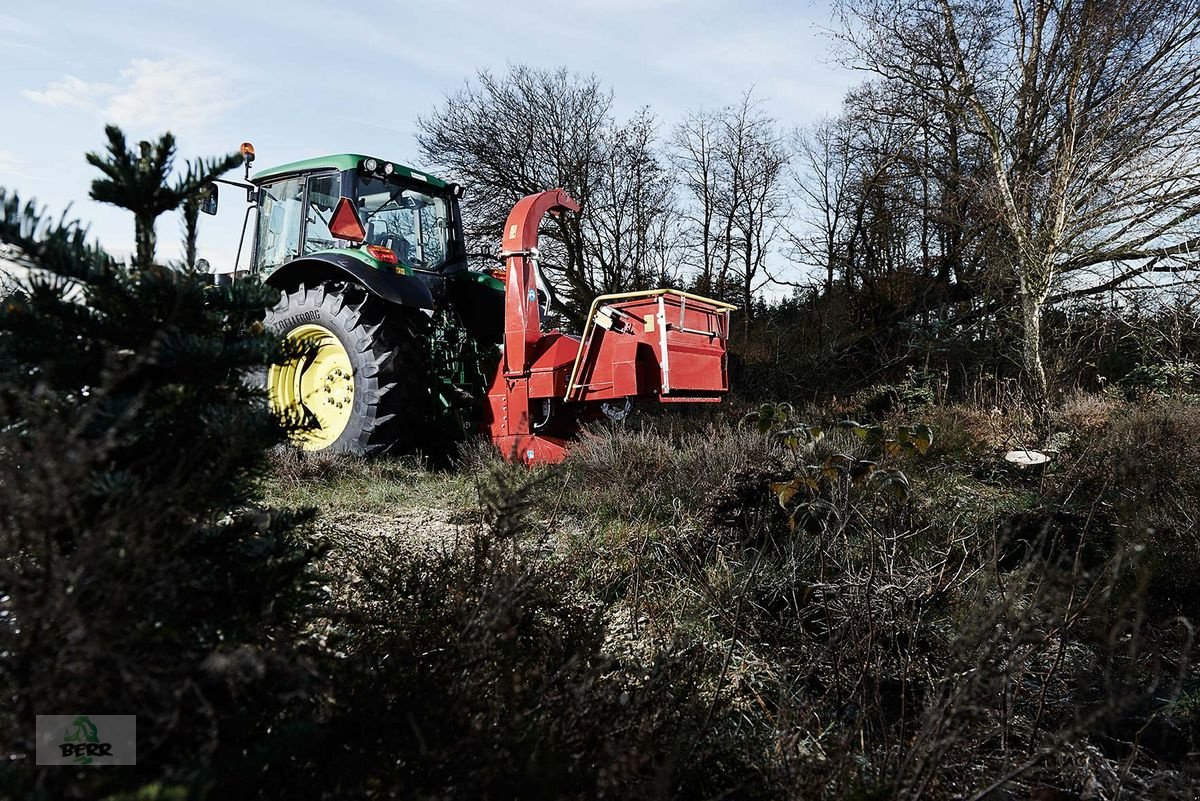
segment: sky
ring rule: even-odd
[[[69,206],[109,251],[123,257],[133,249],[133,217],[126,211],[90,201],[87,190],[97,171],[83,160],[85,151],[103,151],[105,123],[121,125],[132,142],[170,131],[176,135],[181,159],[234,151],[242,141],[254,142],[258,168],[335,152],[363,152],[422,168],[414,139],[415,120],[439,105],[481,69],[500,71],[515,63],[594,74],[613,90],[615,114],[623,118],[648,105],[665,135],[688,109],[726,106],[752,86],[763,107],[788,129],[836,113],[846,91],[859,77],[833,61],[832,10],[825,0],[560,0],[551,4],[523,4],[490,0],[390,0],[253,2],[142,0],[1,0],[0,21],[0,186],[36,200],[56,214]],[[223,187],[219,215],[201,220],[199,255],[215,264],[231,264],[236,254],[245,205],[236,189]],[[181,234],[177,214],[166,214],[158,220],[159,260],[179,258]]]

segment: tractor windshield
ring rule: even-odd
[[[420,269],[435,269],[447,260],[449,237],[449,205],[446,199],[417,190],[408,186],[371,176],[360,176],[358,181],[357,200],[360,216],[367,232],[366,243],[390,248],[395,252],[401,262]]]

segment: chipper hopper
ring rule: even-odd
[[[714,402],[727,392],[726,345],[731,305],[673,289],[600,296],[591,306],[580,337],[542,329],[538,235],[544,215],[578,212],[578,205],[560,188],[519,200],[507,219],[502,242],[503,274],[469,266],[459,206],[462,188],[422,172],[375,157],[345,154],[303,160],[250,175],[253,147],[245,144],[246,181],[220,181],[245,189],[248,202],[242,240],[255,213],[249,273],[281,291],[280,300],[263,321],[299,354],[270,370],[265,383],[270,404],[279,414],[305,422],[295,440],[305,449],[370,454],[393,450],[443,454],[482,426],[506,458],[529,464],[562,460],[569,440],[591,418],[624,416],[633,401]],[[218,194],[212,186],[204,211],[215,214]]]

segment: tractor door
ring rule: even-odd
[[[338,239],[329,231],[333,213],[341,196],[341,174],[337,172],[310,175],[307,180],[306,216],[304,229],[302,255],[308,255],[316,252],[347,248],[347,242]]]
[[[255,257],[252,269],[264,278],[280,266],[294,259],[300,254],[301,234],[303,218],[303,202],[304,176],[294,176],[261,185],[259,192],[260,203],[255,243]]]

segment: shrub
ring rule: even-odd
[[[1189,799],[1197,786],[1187,772],[1199,721],[1183,708],[1194,679],[1187,625],[1150,612],[1156,602],[1148,581],[1156,557],[1111,537],[1118,522],[1090,506],[1111,499],[1104,489],[1069,491],[1057,501],[1058,483],[1030,489],[999,478],[987,486],[971,479],[971,461],[994,446],[993,417],[981,411],[932,409],[938,424],[927,457],[906,456],[905,470],[919,477],[907,505],[871,492],[824,492],[840,511],[819,526],[788,528],[786,517],[747,510],[740,519],[757,527],[753,536],[721,536],[698,505],[681,505],[668,524],[630,517],[619,533],[568,540],[569,559],[581,562],[577,586],[612,603],[613,651],[644,662],[683,640],[698,654],[711,654],[706,680],[741,716],[753,743],[766,736],[772,745],[754,763],[776,784],[803,790],[804,798],[899,798],[1028,797],[1038,792],[1112,795],[1122,786],[1128,793]],[[803,444],[801,465],[844,451],[854,460],[873,456],[871,441],[835,428],[816,445]],[[588,502],[606,508],[630,491],[625,483],[600,482]],[[794,464],[783,436],[766,443],[763,459],[786,471]],[[972,430],[939,454],[941,428],[959,422]],[[778,510],[778,500],[769,494],[756,500]],[[681,453],[673,458],[689,464],[697,454]],[[1089,452],[1078,457],[1095,466],[1098,460]]]
[[[1110,394],[1100,393],[1075,392],[1066,395],[1058,415],[1058,423],[1071,431],[1092,434],[1107,426],[1114,415],[1120,411],[1122,405],[1119,399]]]
[[[314,592],[306,567],[318,549],[297,536],[309,514],[262,507],[257,501],[267,450],[285,434],[245,378],[276,354],[258,325],[269,292],[252,284],[216,291],[199,275],[154,267],[130,272],[87,243],[77,225],[45,227],[35,210],[1,194],[0,239],[18,245],[48,273],[32,279],[0,306],[0,618],[0,680],[6,697],[16,700],[2,712],[6,754],[3,781],[10,791],[57,797],[94,797],[150,779],[189,779],[210,768],[209,758],[239,714],[269,720],[282,692],[300,679],[285,646],[299,630],[299,612]],[[36,769],[32,763],[33,715],[74,711],[138,714],[139,766],[127,772]]]
[[[1200,406],[1176,400],[1162,400],[1128,407],[1113,416],[1106,425],[1091,432],[1079,447],[1082,453],[1061,478],[1060,494],[1092,504],[1102,504],[1114,518],[1114,547],[1143,546],[1146,550],[1146,563],[1151,577],[1145,591],[1155,606],[1157,616],[1181,614],[1200,619],[1200,471]]]
[[[580,596],[569,583],[578,566],[527,558],[519,546],[530,489],[499,486],[485,490],[489,524],[458,545],[439,552],[413,552],[397,538],[384,538],[345,556],[343,590],[327,610],[321,689],[280,729],[265,737],[248,759],[230,760],[242,770],[227,772],[213,789],[216,797],[305,797],[506,798],[689,797],[723,790],[741,797],[761,797],[763,780],[752,764],[753,748],[723,736],[730,715],[722,703],[708,704],[700,691],[711,667],[705,655],[683,648],[661,653],[648,665],[626,664],[604,652],[603,606]],[[286,747],[287,759],[274,757]]]
[[[896,412],[915,412],[933,404],[936,399],[934,388],[929,384],[925,377],[912,373],[907,380],[893,384],[882,384],[873,386],[854,395],[850,403],[857,414],[876,419],[881,418]]]
[[[743,482],[747,475],[764,476],[775,459],[766,436],[754,431],[713,423],[697,430],[663,431],[646,422],[637,427],[603,426],[589,430],[572,449],[559,471],[547,482],[545,502],[596,524],[603,522],[620,525],[629,521],[668,523],[678,517],[680,510],[712,510],[731,487]]]
[[[1175,360],[1155,363],[1136,367],[1120,379],[1120,385],[1131,400],[1145,394],[1169,397],[1200,393],[1200,364],[1186,360]]]

